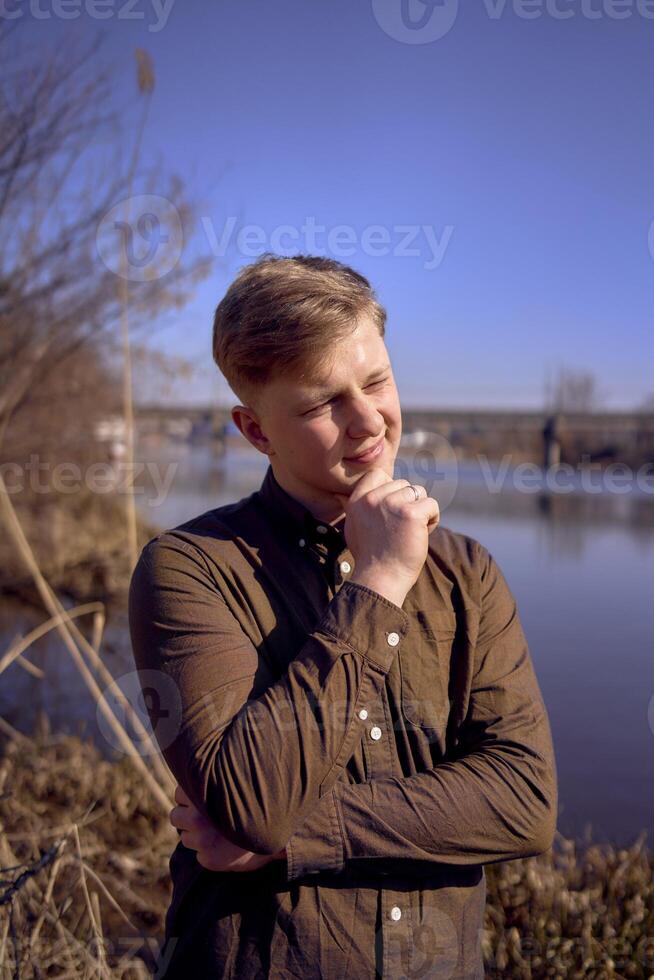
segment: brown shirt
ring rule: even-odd
[[[351,582],[355,563],[340,526],[324,525],[279,485],[270,466],[259,490],[235,503],[211,510],[153,539],[144,548],[130,584],[130,621],[133,649],[154,731],[169,767],[190,797],[232,841],[254,852],[273,854],[286,846],[288,856],[254,872],[209,872],[180,841],[170,860],[173,889],[159,976],[168,978],[386,978],[483,978],[481,945],[486,889],[483,864],[537,854],[551,847],[557,815],[556,773],[549,723],[512,593],[492,555],[474,539],[441,526],[431,534],[427,561],[401,608],[369,589]]]

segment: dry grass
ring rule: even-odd
[[[29,739],[4,728],[0,768],[0,977],[132,978],[152,976],[163,935],[164,918],[170,895],[168,860],[178,838],[131,758],[114,761],[103,759],[96,748],[74,736],[37,735]],[[485,946],[488,976],[505,978],[650,977],[654,974],[654,860],[641,839],[627,850],[591,845],[579,851],[571,842],[559,837],[551,854],[487,868],[488,898]]]
[[[178,839],[163,810],[129,756],[116,761],[104,760],[93,745],[74,736],[38,735],[30,739],[9,732],[5,724],[0,767],[0,977],[113,977],[132,978],[152,975],[170,892],[168,859]]]
[[[552,851],[538,857],[494,866],[487,869],[488,894],[485,950],[488,977],[534,978],[553,977],[575,980],[582,977],[605,978],[650,978],[654,976],[654,852],[645,846],[645,833],[627,849],[590,843],[580,846],[558,834]]]

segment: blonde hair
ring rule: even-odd
[[[377,299],[369,281],[349,266],[329,258],[300,254],[288,258],[265,252],[260,258],[240,270],[216,308],[213,325],[213,358],[235,393],[247,403],[255,402],[257,390],[274,378],[282,376],[303,378],[328,361],[335,342],[349,335],[363,316],[371,316],[383,338],[387,313]]]

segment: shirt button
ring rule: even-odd
[[[317,525],[316,529],[318,533],[323,534],[327,533],[327,528],[323,525]]]
[[[382,732],[381,728],[377,726],[373,726],[370,731],[370,736],[374,741],[379,740],[382,736]]]
[[[363,708],[359,711],[358,715],[361,720],[366,720],[368,716],[368,712],[367,709]]]
[[[340,565],[340,569],[343,574],[348,574],[351,570],[351,564],[346,560],[344,560]]]
[[[400,640],[398,633],[394,632],[390,632],[387,638],[387,642],[389,646],[393,647],[397,646]]]
[[[397,906],[393,906],[390,911],[390,916],[392,920],[396,921],[400,920],[402,913],[401,908]]]
[[[298,543],[300,547],[304,547],[306,543],[305,539],[304,538],[300,538]]]

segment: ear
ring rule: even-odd
[[[246,406],[240,405],[232,406],[231,413],[232,420],[246,440],[258,450],[267,455],[272,455],[272,449],[269,441],[262,428],[256,412],[252,409]]]

